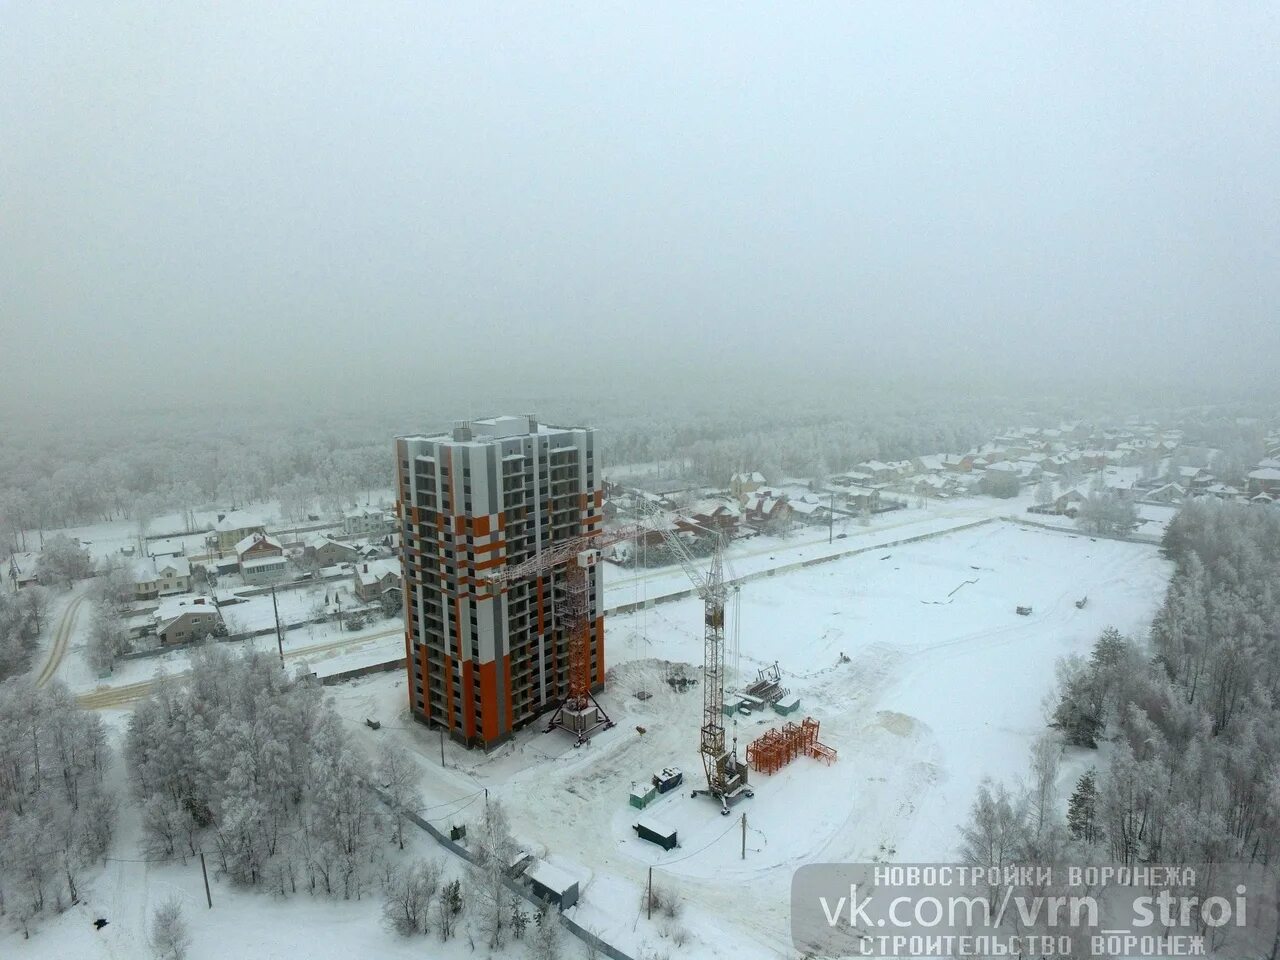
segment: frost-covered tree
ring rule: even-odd
[[[26,677],[9,679],[0,684],[0,907],[10,914],[24,933],[29,933],[38,917],[49,909],[60,910],[80,900],[82,871],[104,855],[111,841],[115,816],[114,797],[104,788],[103,777],[109,758],[104,728],[98,716],[80,709],[71,693],[59,682],[39,689]]]
[[[1044,474],[1037,485],[1035,493],[1035,497],[1036,503],[1042,506],[1047,505],[1053,502],[1055,498],[1053,480],[1048,474]]]
[[[60,534],[47,539],[37,562],[38,574],[42,583],[49,584],[64,588],[79,580],[91,576],[93,572],[93,564],[86,550],[67,536]]]
[[[126,737],[126,751],[134,793],[143,804],[143,850],[173,850],[176,855],[212,848],[220,870],[236,883],[268,888],[284,896],[300,888],[316,894],[360,898],[378,870],[382,824],[381,806],[366,786],[372,775],[352,748],[336,715],[321,701],[319,688],[306,680],[288,678],[271,655],[250,650],[238,658],[218,648],[204,648],[196,655],[189,677],[161,682],[157,691],[136,709]]]
[[[505,936],[507,915],[504,909],[506,888],[505,882],[509,869],[519,849],[511,834],[507,816],[502,804],[495,800],[486,802],[480,823],[473,838],[475,845],[474,900],[478,905],[488,937],[490,949],[502,946]]]
[[[562,929],[559,912],[544,901],[535,916],[535,931],[529,942],[529,953],[532,960],[558,960],[562,952]]]
[[[0,679],[25,670],[47,616],[47,595],[42,598],[38,595],[34,602],[26,601],[25,595],[39,587],[28,587],[14,595],[0,586]]]
[[[425,933],[430,929],[432,907],[440,890],[441,870],[439,862],[428,859],[423,859],[410,866],[393,870],[384,883],[383,917],[386,923],[396,932],[403,936]]]
[[[1109,493],[1099,489],[1092,491],[1079,507],[1077,517],[1077,525],[1087,533],[1102,536],[1124,537],[1132,533],[1138,523],[1138,515],[1136,506],[1130,499],[1113,493]]]
[[[1096,772],[1091,768],[1081,776],[1069,801],[1067,817],[1067,824],[1072,837],[1090,846],[1098,840]]]
[[[100,675],[113,671],[117,659],[131,648],[128,631],[118,611],[109,603],[99,602],[94,604],[86,644],[86,658],[90,666]]]
[[[378,753],[376,769],[377,779],[389,802],[394,826],[394,837],[400,848],[404,850],[404,826],[407,814],[415,809],[419,800],[417,788],[420,777],[420,772],[405,750],[393,744],[383,743]]]
[[[183,960],[192,941],[182,911],[182,902],[175,896],[164,901],[154,910],[150,932],[150,943],[158,960]]]

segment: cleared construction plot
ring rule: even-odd
[[[779,662],[786,686],[821,723],[822,741],[838,752],[838,763],[798,757],[769,776],[753,776],[754,795],[724,817],[715,803],[690,796],[699,763],[700,690],[667,683],[673,671],[697,677],[702,653],[702,603],[695,598],[608,620],[610,683],[602,699],[618,725],[576,750],[567,738],[527,730],[489,756],[448,747],[443,770],[436,735],[408,722],[403,678],[391,674],[336,689],[339,710],[354,723],[372,715],[388,721],[381,731],[361,731],[372,742],[390,736],[417,750],[424,773],[425,801],[441,824],[473,816],[466,802],[483,786],[506,803],[517,837],[580,881],[581,899],[573,915],[627,950],[658,942],[660,927],[637,914],[646,872],[685,901],[681,922],[701,955],[772,956],[789,953],[787,898],[793,869],[812,861],[947,859],[955,854],[956,829],[984,775],[1011,782],[1023,774],[1030,742],[1044,727],[1042,700],[1052,687],[1055,661],[1071,652],[1085,653],[1104,626],[1141,631],[1160,600],[1170,570],[1154,548],[998,523],[898,548],[876,551],[748,584],[741,595],[739,661],[729,656],[729,687],[754,679],[760,667]],[[677,832],[680,845],[668,851],[637,836],[630,791],[667,765],[686,770],[686,786],[659,796],[644,812]],[[768,709],[725,721],[740,750],[783,719]],[[745,860],[739,814],[747,813]],[[1017,616],[1017,605],[1032,606],[1032,616]]]

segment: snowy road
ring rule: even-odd
[[[148,697],[157,680],[149,679],[134,683],[102,688],[80,695],[77,700],[82,707],[96,710],[125,706]],[[403,627],[398,625],[389,629],[357,637],[342,636],[337,639],[286,650],[284,656],[286,661],[315,658],[319,654],[350,650],[372,644],[390,637],[403,637]],[[168,675],[174,677],[186,676],[188,670]]]
[[[88,593],[82,593],[70,600],[53,632],[53,636],[46,661],[36,678],[36,685],[41,687],[47,684],[56,674],[69,647],[70,639],[74,632],[81,606],[88,598]]]

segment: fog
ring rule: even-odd
[[[878,4],[689,6],[685,5],[7,3],[0,7],[0,402],[11,411],[174,409],[205,405],[444,403],[457,412],[493,413],[501,397],[576,397],[586,420],[598,392],[757,395],[760,390],[853,396],[869,382],[904,390],[962,384],[968,390],[1235,389],[1272,382],[1280,353],[1277,162],[1280,151],[1280,19],[1274,4]]]

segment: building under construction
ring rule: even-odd
[[[523,415],[458,423],[449,434],[397,438],[398,512],[402,541],[409,702],[415,719],[447,729],[452,737],[470,746],[491,747],[565,700],[569,690],[571,637],[556,612],[564,607],[568,564],[497,584],[490,581],[503,567],[522,564],[601,528],[602,496],[596,464],[593,429],[551,427]],[[594,568],[585,573],[585,588],[579,597],[592,689],[603,686],[605,665],[601,570]]]

